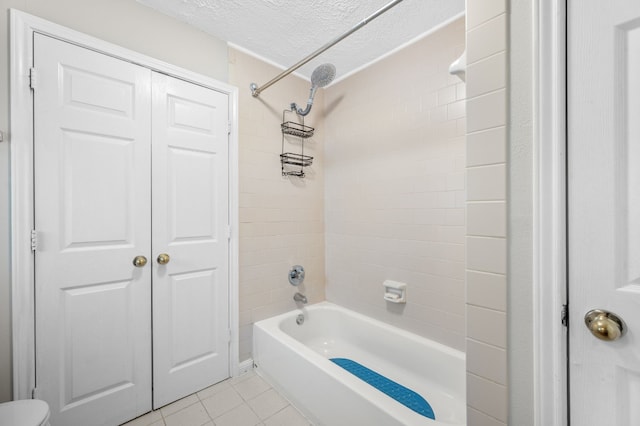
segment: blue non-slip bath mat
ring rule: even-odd
[[[330,360],[347,371],[389,396],[417,413],[429,418],[435,420],[435,415],[431,406],[424,398],[414,391],[399,384],[352,360],[344,358],[331,358]]]

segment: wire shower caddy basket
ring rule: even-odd
[[[286,121],[286,114],[292,111],[284,110],[281,126],[282,136],[282,152],[280,156],[282,173],[283,176],[294,176],[304,178],[305,176],[304,168],[312,165],[314,157],[304,154],[304,140],[313,136],[315,128],[304,125],[304,117],[301,117],[301,123],[290,121]],[[287,135],[296,137],[300,139],[301,153],[285,152],[285,139]]]

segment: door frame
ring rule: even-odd
[[[554,2],[536,1],[532,11],[537,22],[534,26],[534,62],[537,66],[534,72],[534,123],[534,152],[535,163],[533,171],[534,196],[533,305],[533,339],[534,367],[533,380],[534,424],[538,426],[565,426],[569,423],[568,388],[568,328],[562,325],[562,308],[568,301],[566,218],[567,206],[567,172],[566,101],[567,73],[566,53],[567,47],[567,0]]]
[[[229,325],[231,329],[230,356],[230,376],[236,376],[239,371],[239,336],[238,251],[239,235],[238,210],[239,206],[238,183],[238,88],[214,79],[124,48],[12,8],[10,14],[10,115],[11,219],[11,256],[13,399],[24,399],[37,397],[35,377],[35,339],[34,258],[31,246],[31,231],[34,227],[33,136],[33,106],[30,85],[30,69],[33,65],[33,33],[40,33],[174,77],[229,95],[229,212],[231,231],[229,243]],[[37,86],[37,73],[34,80]]]

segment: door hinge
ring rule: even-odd
[[[37,387],[32,388],[31,397],[33,399],[40,399],[40,397],[39,392]]]
[[[230,343],[232,339],[232,330],[230,329],[228,329],[228,343]]]
[[[568,314],[568,306],[567,304],[563,304],[562,306],[561,315],[561,322],[563,326],[568,327],[568,323],[569,319]]]
[[[31,242],[31,249],[34,253],[37,250],[38,246],[37,231],[35,230],[31,230],[31,236],[30,234]]]
[[[227,226],[226,229],[226,236],[228,241],[230,241],[232,236],[232,230],[231,226]]]
[[[229,136],[231,133],[232,126],[232,122],[231,121],[228,121],[227,125],[228,123],[227,130]]]
[[[35,68],[31,67],[29,70],[29,86],[31,89],[35,89],[37,86],[37,73]]]

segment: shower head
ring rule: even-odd
[[[331,83],[335,77],[336,71],[335,65],[328,63],[316,67],[312,73],[311,77],[311,81],[312,85],[320,88],[324,87]]]
[[[307,107],[303,110],[299,108],[296,103],[291,103],[291,109],[301,116],[306,116],[310,111],[313,104],[315,93],[318,88],[324,87],[331,83],[335,77],[336,71],[335,65],[328,63],[316,67],[312,73],[311,80],[312,85],[310,91],[310,95],[307,103]]]

